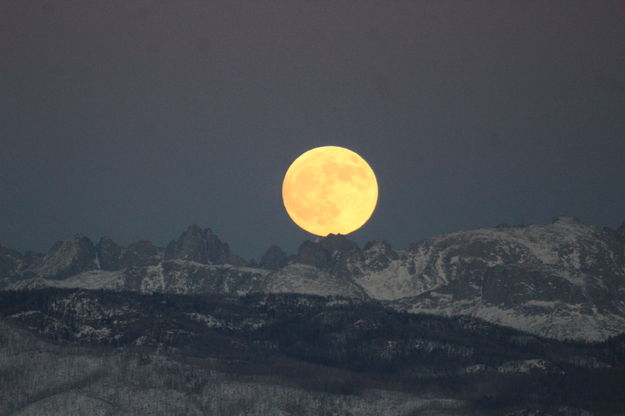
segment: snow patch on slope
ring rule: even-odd
[[[272,293],[294,293],[325,296],[340,296],[362,298],[366,296],[362,289],[357,285],[343,278],[331,275],[312,266],[301,264],[291,264],[272,274],[267,287],[267,292]]]

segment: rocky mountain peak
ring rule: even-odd
[[[120,257],[123,249],[110,238],[105,236],[100,238],[100,239],[96,246],[96,252],[100,268],[103,270],[119,270],[121,266]]]
[[[221,264],[229,262],[231,256],[229,245],[221,241],[217,235],[213,233],[210,228],[203,229],[197,225],[193,224],[188,227],[180,236],[177,240],[171,241],[166,248],[164,257],[166,260],[173,259],[187,260],[205,264]]]
[[[372,270],[382,270],[390,265],[391,261],[396,260],[399,258],[398,254],[387,241],[381,240],[374,240],[366,243],[363,250],[366,263],[368,268]]]
[[[259,265],[261,268],[271,270],[277,270],[287,265],[288,261],[288,256],[279,246],[273,245],[267,249],[267,250],[261,258]]]
[[[24,263],[24,257],[17,251],[0,245],[0,277],[11,277],[17,274],[19,270]]]
[[[310,265],[319,269],[325,269],[329,268],[331,261],[331,253],[318,243],[306,239],[300,246],[296,258],[296,262],[298,263]]]
[[[392,250],[392,247],[390,243],[389,243],[385,240],[373,240],[366,243],[365,244],[364,249],[365,251],[370,250],[376,250],[385,251]]]
[[[141,240],[135,243],[134,243],[123,249],[120,258],[120,264],[121,268],[147,266],[158,264],[162,259],[162,250],[157,247],[151,242],[147,240]]]
[[[359,252],[360,250],[359,246],[353,241],[349,239],[345,235],[339,234],[328,234],[327,236],[319,239],[318,244],[330,251],[334,253],[339,252],[343,253],[354,252]]]
[[[576,224],[580,224],[581,226],[582,222],[578,218],[573,216],[557,216],[552,218],[552,224],[569,224],[573,225]]]
[[[308,240],[300,245],[296,258],[296,262],[313,266],[321,270],[331,271],[334,274],[341,274],[349,272],[346,268],[349,259],[357,258],[361,257],[362,252],[359,246],[353,241],[342,235],[329,234],[328,236],[321,238],[314,242]]]
[[[96,250],[91,240],[87,237],[81,234],[75,234],[72,240],[56,242],[49,251],[43,258],[40,265],[36,268],[36,273],[44,278],[55,279],[62,279],[87,270],[91,270],[95,268],[95,261]]]

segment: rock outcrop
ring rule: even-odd
[[[25,260],[23,255],[17,251],[0,245],[0,277],[13,277],[17,275],[25,265]]]
[[[227,243],[222,242],[209,228],[203,229],[196,225],[191,225],[178,239],[170,242],[165,250],[164,259],[167,260],[179,259],[192,261],[203,264],[224,264],[232,262],[238,262],[238,260],[231,256],[230,249]]]
[[[278,246],[274,245],[267,249],[267,250],[263,255],[260,260],[259,267],[264,269],[271,270],[277,270],[287,265],[289,259],[288,255]]]
[[[134,243],[123,249],[120,258],[120,264],[121,268],[147,266],[158,264],[162,259],[162,250],[155,246],[152,242],[145,240],[141,240],[135,243]]]
[[[120,256],[121,258],[122,248],[118,245],[109,237],[102,237],[96,245],[96,252],[100,269],[110,271],[119,270],[121,267]]]
[[[355,242],[342,235],[329,234],[328,236],[320,238],[316,241],[306,241],[300,245],[295,261],[302,264],[307,264],[336,275],[346,275],[350,273],[348,265],[350,263],[356,262],[362,259],[362,254],[361,250]]]
[[[72,240],[56,242],[49,251],[43,258],[40,265],[34,267],[34,270],[38,276],[49,279],[62,279],[79,273],[85,271],[95,269],[95,248],[91,240],[82,234],[76,234]]]

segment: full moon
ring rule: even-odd
[[[367,222],[375,209],[378,197],[378,186],[374,172],[365,160],[356,153],[346,148],[334,146],[324,146],[312,149],[299,156],[290,166],[285,175],[282,188],[283,203],[289,216],[298,226],[310,233],[320,236],[326,236],[331,233],[346,235],[358,229]]]

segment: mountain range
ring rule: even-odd
[[[259,261],[242,259],[211,230],[192,225],[164,248],[145,240],[123,247],[105,236],[95,244],[83,234],[54,244],[47,253],[21,252],[0,246],[0,415],[200,415],[233,416],[298,415],[580,416],[625,415],[625,224],[615,230],[587,225],[572,217],[557,217],[551,224],[496,227],[443,234],[397,250],[385,241],[372,241],[361,247],[343,235],[331,235],[302,243],[296,253],[291,255],[271,245]]]
[[[493,228],[462,231],[437,236],[415,243],[404,249],[394,249],[386,241],[372,241],[361,247],[343,235],[333,235],[302,243],[295,255],[289,255],[277,246],[270,247],[259,261],[247,261],[232,253],[229,246],[210,230],[192,225],[163,249],[144,239],[124,248],[104,236],[95,244],[86,236],[78,234],[72,240],[56,242],[47,253],[20,252],[0,246],[0,290],[64,288],[189,295],[214,294],[242,296],[252,294],[291,294],[333,296],[380,303],[398,311],[453,316],[469,316],[542,336],[563,340],[600,341],[625,332],[625,223],[615,230],[587,225],[572,217],[556,217],[551,224],[511,226],[501,225]]]

